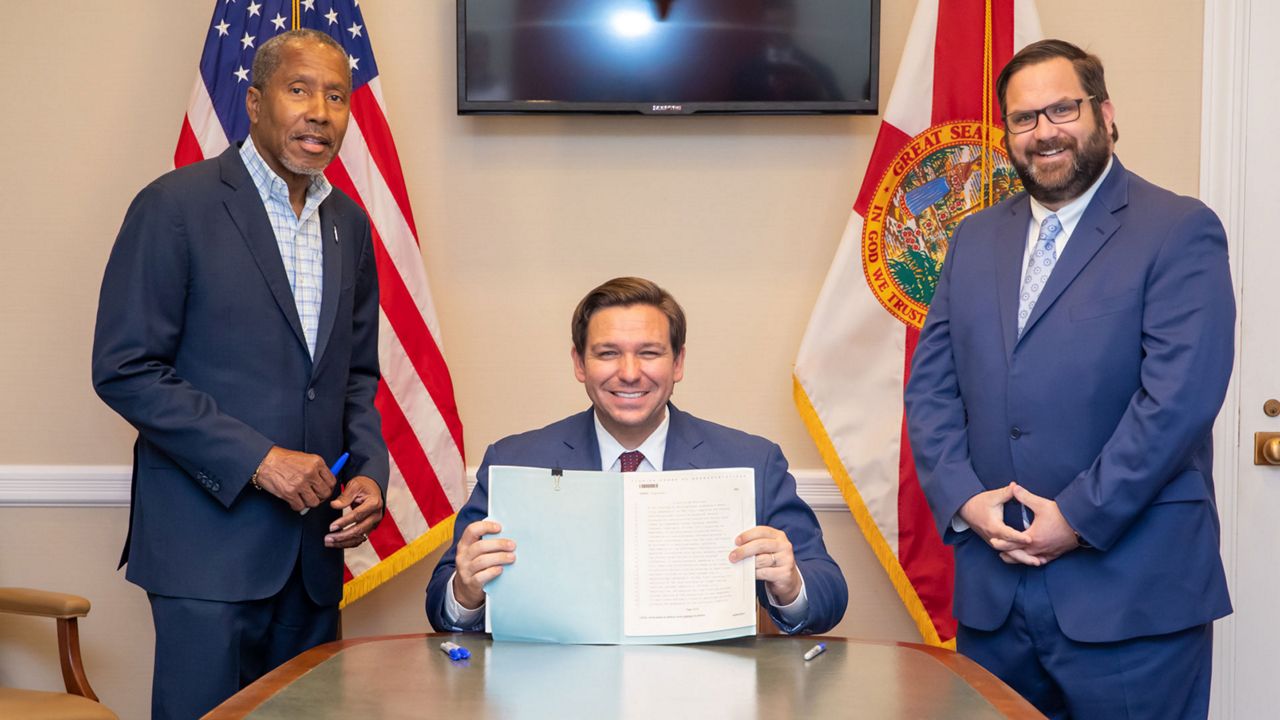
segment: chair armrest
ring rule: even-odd
[[[60,661],[64,682],[68,693],[79,695],[95,701],[99,700],[90,686],[84,671],[78,636],[78,618],[87,615],[90,609],[90,602],[85,598],[77,595],[45,591],[27,588],[11,588],[0,588],[0,612],[51,618],[56,620]]]
[[[26,588],[0,588],[0,612],[64,619],[86,616],[90,609],[90,603],[86,598],[71,594],[59,593]]]

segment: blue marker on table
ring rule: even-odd
[[[826,643],[821,642],[816,645],[803,654],[803,659],[806,661],[810,661],[826,650]]]
[[[451,660],[455,661],[469,659],[471,655],[468,649],[453,642],[446,641],[441,643],[440,647],[442,651],[446,653]]]
[[[346,463],[349,458],[349,452],[344,452],[335,462],[330,469],[331,474],[336,478]],[[300,515],[306,515],[310,508],[305,508],[300,511]]]

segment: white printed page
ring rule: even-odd
[[[755,624],[754,563],[751,558],[734,564],[727,559],[737,535],[755,525],[754,471],[749,468],[718,469],[624,474],[624,635],[629,636],[677,635],[712,632]]]

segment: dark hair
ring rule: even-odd
[[[996,89],[1002,117],[1007,114],[1006,95],[1007,87],[1012,76],[1026,67],[1059,58],[1070,60],[1085,94],[1093,96],[1092,103],[1096,112],[1109,97],[1105,84],[1104,69],[1100,58],[1067,41],[1056,39],[1046,39],[1029,44],[1014,55],[1002,70],[997,80]],[[1111,133],[1113,142],[1119,139],[1118,129],[1113,121]]]
[[[274,36],[262,44],[255,53],[251,68],[252,78],[251,86],[263,90],[282,61],[281,54],[285,46],[291,43],[313,42],[336,50],[345,60],[347,56],[341,44],[328,34],[314,29],[303,28],[284,32]],[[350,65],[344,62],[347,67],[347,76],[348,86],[352,82]]]
[[[610,280],[590,291],[579,303],[574,311],[571,323],[571,334],[574,348],[580,357],[585,353],[588,327],[591,317],[598,311],[605,308],[644,305],[655,307],[665,315],[669,324],[670,343],[673,355],[678,356],[683,348],[686,334],[686,320],[683,309],[669,292],[647,279],[635,277],[618,277]]]

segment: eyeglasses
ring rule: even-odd
[[[1077,120],[1081,113],[1081,106],[1084,101],[1094,99],[1094,95],[1086,97],[1063,101],[1036,110],[1020,111],[1008,114],[1003,117],[1006,130],[1011,134],[1020,134],[1028,132],[1037,127],[1040,115],[1044,115],[1052,124],[1063,124]]]

